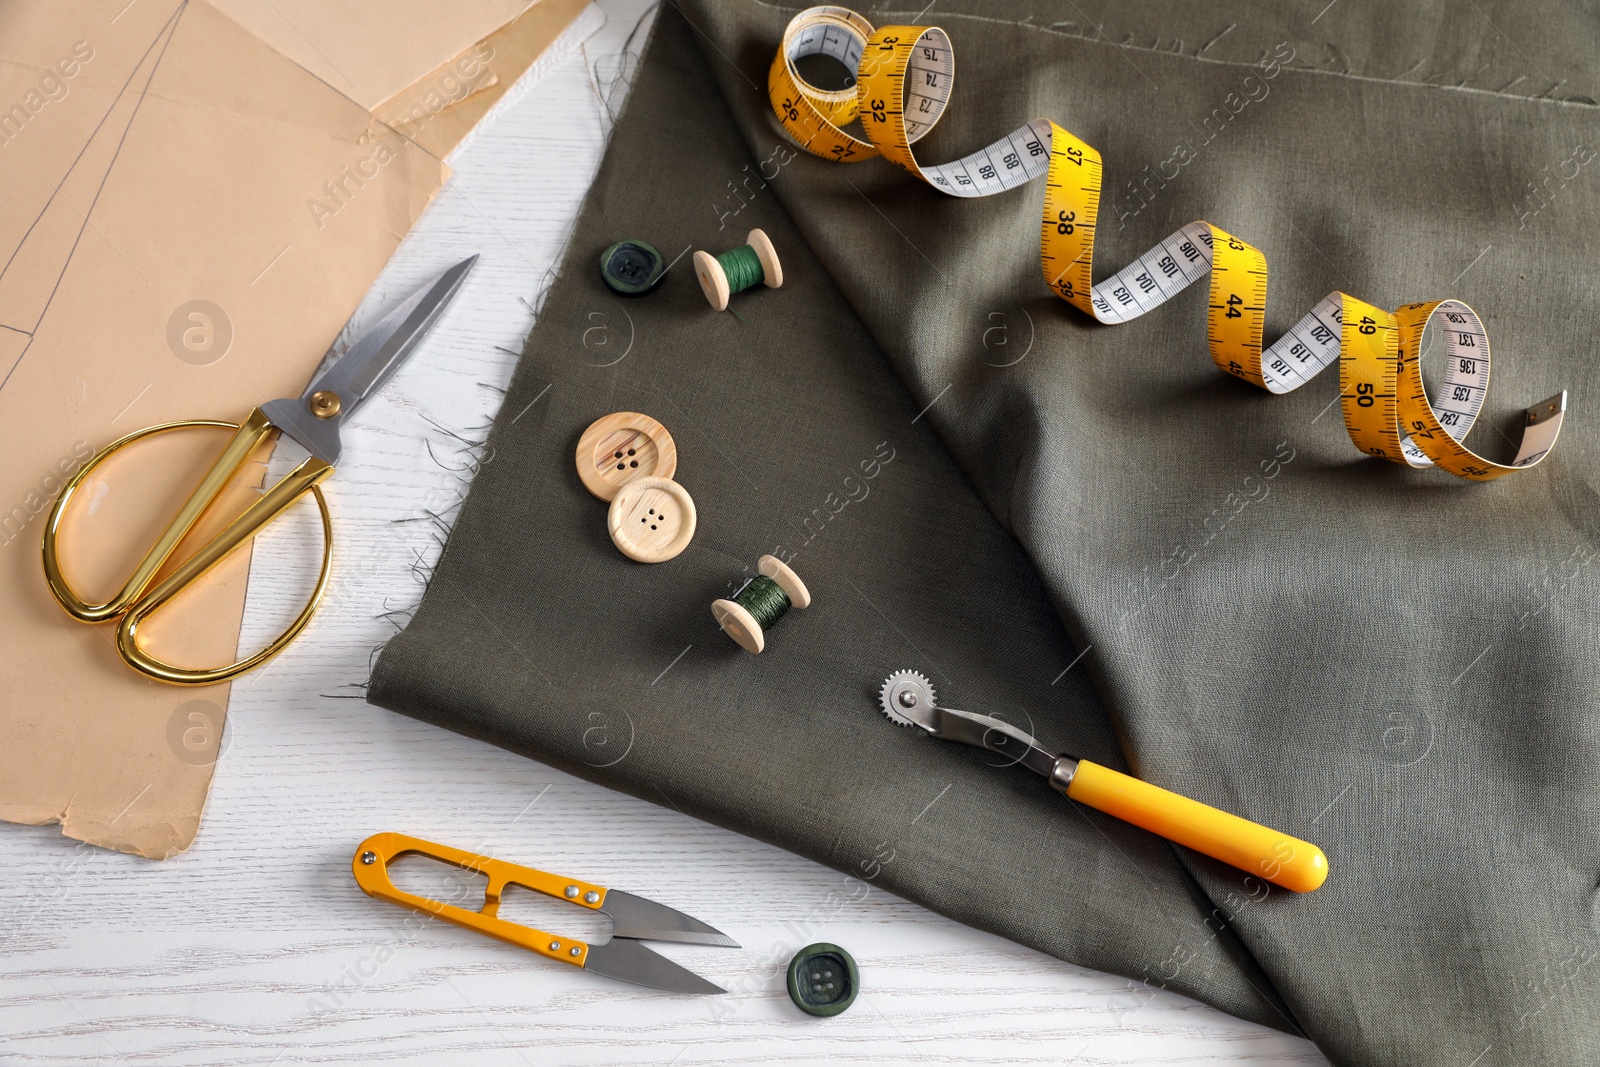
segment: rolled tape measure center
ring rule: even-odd
[[[1153,310],[1208,274],[1207,342],[1218,369],[1277,395],[1291,392],[1337,362],[1340,404],[1349,438],[1366,455],[1417,468],[1437,466],[1464,479],[1486,481],[1535,465],[1552,451],[1564,420],[1566,396],[1563,391],[1524,410],[1524,434],[1513,460],[1504,464],[1480,456],[1462,443],[1483,408],[1491,369],[1488,338],[1478,314],[1457,299],[1409,304],[1390,312],[1335,290],[1270,345],[1263,346],[1268,270],[1263,252],[1204,220],[1188,223],[1107,280],[1093,282],[1093,248],[1103,176],[1100,152],[1047,118],[1038,118],[966,157],[934,166],[920,163],[912,148],[944,116],[953,86],[956,61],[950,36],[939,27],[874,26],[849,8],[825,6],[805,10],[791,20],[769,71],[769,100],[782,125],[800,147],[825,160],[856,163],[879,155],[943,193],[964,198],[999,194],[1045,178],[1039,260],[1045,283],[1058,297],[1107,326],[1122,323]],[[856,73],[855,90],[823,91],[800,77],[797,61],[815,55],[831,57]],[[1421,373],[1423,333],[1441,337],[1446,357],[1442,386],[1429,398]],[[859,118],[862,138],[844,129]]]

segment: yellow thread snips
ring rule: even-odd
[[[331,519],[319,484],[332,474],[340,454],[340,426],[364,400],[378,390],[433,325],[478,258],[474,256],[450,268],[379,321],[341,355],[331,350],[323,368],[299,398],[275,400],[256,408],[240,423],[198,419],[154,425],[120,438],[98,451],[65,487],[50,512],[43,539],[43,570],[54,597],[71,616],[87,623],[118,621],[116,648],[127,664],[153,679],[174,684],[203,685],[225,681],[271,659],[305,628],[321,599],[328,581],[332,546]],[[320,509],[324,547],[318,579],[308,602],[291,625],[262,650],[236,662],[216,668],[190,669],[163,662],[138,644],[139,624],[249,540],[309,491]],[[89,604],[74,591],[61,569],[57,542],[64,515],[75,493],[97,467],[116,452],[147,437],[194,426],[235,430],[234,435],[114,597],[101,604]],[[274,431],[282,431],[311,454],[194,554],[163,575],[170,556],[234,476]]]
[[[933,736],[993,751],[1046,777],[1054,788],[1071,798],[1288,889],[1301,893],[1317,889],[1328,876],[1328,859],[1317,846],[1091,762],[1047,753],[1030,734],[991,716],[938,707],[930,682],[918,672],[903,670],[889,675],[880,691],[880,709],[896,724],[917,726]]]
[[[649,899],[397,833],[387,832],[371,836],[358,846],[351,864],[355,880],[368,895],[420,911],[582,969],[639,985],[679,993],[722,994],[725,990],[636,942],[640,939],[737,948],[737,943],[718,930],[690,916]],[[598,945],[549,933],[506,920],[497,915],[505,889],[513,884],[608,916],[613,923],[612,938]],[[470,909],[406,892],[393,884],[388,865],[405,854],[420,854],[488,877],[482,906]]]

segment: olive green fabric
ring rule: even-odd
[[[1336,1063],[1559,1064],[1600,1060],[1597,801],[1600,512],[1595,491],[1594,235],[1600,209],[1595,18],[1555,7],[1532,19],[1510,4],[1217,4],[941,3],[923,18],[950,31],[960,72],[950,113],[917,150],[930,162],[956,158],[1039,114],[1056,119],[1105,153],[1099,276],[1201,217],[1262,247],[1273,269],[1267,332],[1274,337],[1333,288],[1385,306],[1454,295],[1478,309],[1501,358],[1476,446],[1506,457],[1520,408],[1566,387],[1573,402],[1565,436],[1544,466],[1484,486],[1362,459],[1341,428],[1334,372],[1280,399],[1218,374],[1205,352],[1203,284],[1135,323],[1103,328],[1048,295],[1038,265],[1039,187],[970,203],[944,197],[882,161],[833,166],[790,147],[765,101],[766,70],[792,8],[686,1],[665,6],[562,269],[541,310],[471,492],[416,617],[379,658],[371,700],[783,846],[964,921],[1131,981],[1105,1010],[1127,1022],[1158,987],[1312,1038]],[[1305,897],[1286,893],[1064,800],[1032,774],[893,726],[875,710],[878,683],[896,667],[922,670],[950,705],[1005,715],[1055,745],[1317,842],[1331,858],[1328,884]],[[685,554],[658,567],[629,563],[608,541],[605,506],[579,485],[572,454],[583,427],[614,409],[647,412],[672,430],[700,528]],[[725,251],[760,225],[784,259],[785,286],[735,295],[732,314],[708,309],[683,256],[650,297],[621,300],[600,281],[598,253],[624,237],[650,241],[670,260],[690,245]],[[733,589],[765,551],[790,559],[816,600],[779,621],[760,657],[744,653],[715,627],[708,603]],[[866,13],[878,25],[913,19],[914,10]]]

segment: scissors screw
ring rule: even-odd
[[[549,946],[551,951],[558,951],[561,947],[561,943],[558,941],[552,941]]]
[[[321,419],[329,419],[338,415],[342,407],[340,399],[337,393],[327,390],[318,390],[309,399],[308,405],[312,414]]]
[[[911,691],[907,690],[901,692],[898,696],[898,701],[902,707],[908,708],[913,708],[917,705],[918,701],[917,695]]]
[[[569,956],[576,957],[581,955],[581,947],[574,946],[569,951]]]
[[[364,851],[360,858],[362,863],[366,865],[372,865],[376,860],[376,854],[372,851]]]
[[[595,904],[599,902],[600,896],[598,892],[594,891],[590,891],[584,895],[584,900],[590,904]]]
[[[568,885],[564,891],[565,896],[569,899],[576,899],[579,895],[580,891],[578,886],[574,885]]]

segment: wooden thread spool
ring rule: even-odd
[[[750,230],[747,239],[747,249],[753,252],[760,265],[762,276],[758,279],[750,276],[752,272],[735,270],[733,280],[724,262],[729,257],[742,253],[745,249],[736,249],[719,257],[703,250],[696,251],[693,257],[697,276],[707,300],[716,311],[728,309],[731,293],[754,287],[758,280],[771,289],[781,287],[783,280],[782,268],[772,242],[760,228]]]
[[[805,585],[792,569],[772,555],[763,555],[758,562],[758,577],[750,579],[729,599],[717,599],[712,606],[713,616],[724,631],[746,651],[757,654],[764,650],[766,630],[791,607],[804,609],[810,605],[811,597]]]

